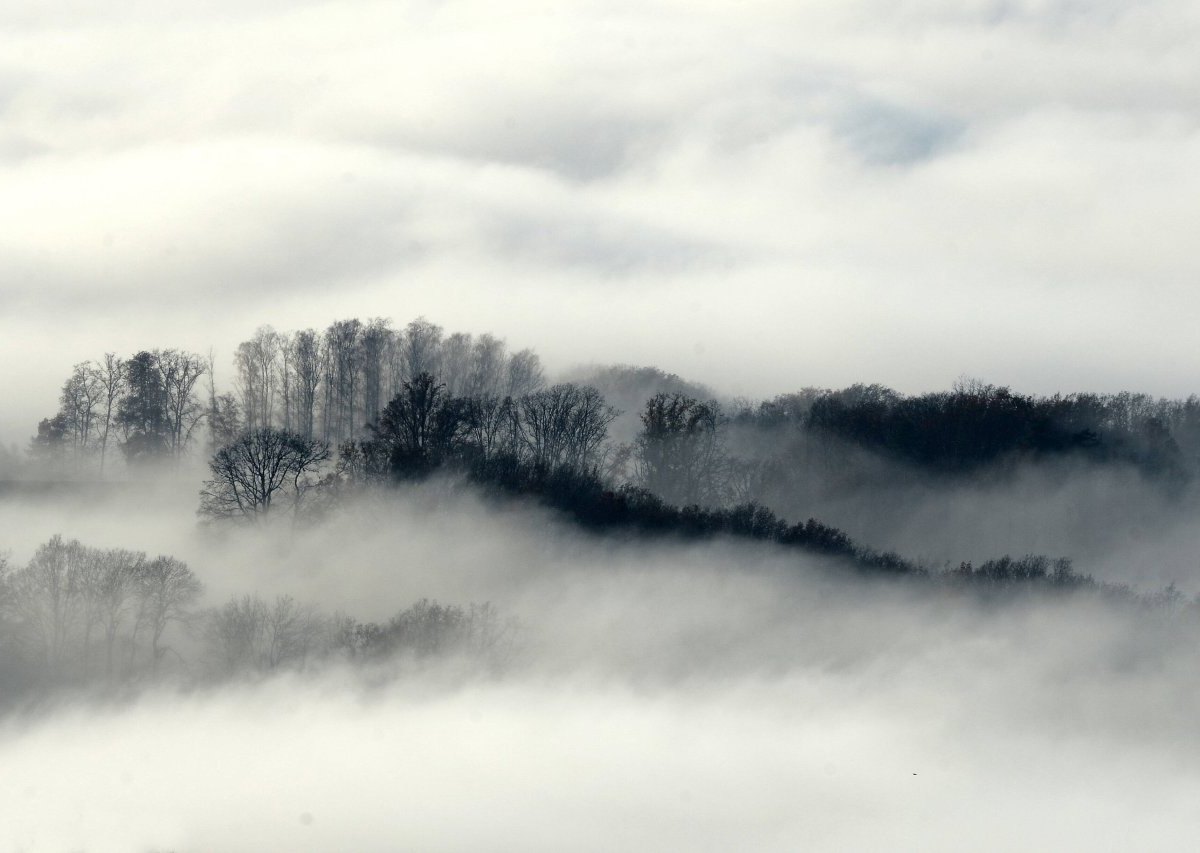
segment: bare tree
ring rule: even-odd
[[[321,350],[319,337],[313,329],[306,329],[295,334],[291,340],[290,347],[292,351],[291,360],[295,371],[296,423],[296,431],[304,438],[311,439],[314,433],[317,392],[321,377]]]
[[[507,385],[504,393],[516,399],[539,390],[545,385],[544,375],[540,360],[536,353],[529,349],[524,349],[512,355],[507,364]]]
[[[702,402],[678,393],[660,393],[649,399],[641,416],[643,428],[635,444],[635,468],[641,485],[671,503],[679,505],[720,503],[720,478],[722,473],[724,454],[719,431],[721,412],[719,405],[713,401]]]
[[[38,549],[30,563],[13,577],[11,587],[15,610],[18,614],[18,633],[20,646],[25,655],[52,675],[62,675],[72,654],[78,651],[79,632],[86,605],[84,580],[85,563],[93,558],[77,540],[65,541],[58,534]]]
[[[266,612],[264,637],[265,643],[264,655],[266,668],[272,670],[288,664],[302,668],[320,637],[324,626],[313,607],[298,605],[291,596],[279,596]]]
[[[304,495],[311,487],[320,467],[330,456],[329,445],[325,442],[273,429],[258,429],[245,434],[233,443],[219,450],[209,463],[212,478],[206,482],[201,493],[201,514],[213,519],[232,519],[258,521],[268,517],[278,497],[282,494],[291,496],[293,509],[298,511]]]
[[[245,596],[231,600],[207,615],[205,630],[211,657],[227,675],[241,671],[268,672],[287,666],[303,667],[311,653],[315,650],[325,629],[325,623],[311,606],[301,606],[290,596],[278,596],[270,606],[257,596]]]
[[[60,397],[61,409],[71,437],[72,455],[75,467],[78,471],[84,455],[89,447],[103,392],[99,378],[88,363],[81,363],[74,366],[72,374],[64,384]]]
[[[116,413],[119,400],[125,389],[125,362],[114,353],[105,353],[102,361],[95,364],[92,369],[101,388],[102,394],[99,408],[100,474],[104,474],[109,437]]]
[[[360,385],[361,352],[360,348],[361,322],[356,319],[334,321],[327,329],[325,335],[327,358],[327,387],[326,438],[336,444],[345,439],[354,437],[355,425],[355,401]]]
[[[116,647],[120,629],[125,619],[130,616],[138,588],[138,583],[145,570],[146,557],[144,553],[128,551],[123,549],[111,549],[102,553],[98,561],[98,571],[91,589],[91,598],[104,634],[105,666],[106,677],[111,681],[114,675]]]
[[[504,342],[489,334],[483,334],[476,341],[471,352],[470,374],[466,392],[468,396],[478,397],[500,393],[505,383],[507,362]]]
[[[424,372],[436,376],[439,369],[439,358],[443,332],[443,328],[421,317],[408,324],[403,337],[405,381],[411,381]]]
[[[509,451],[515,449],[515,437],[514,424],[515,408],[513,398],[507,397],[487,396],[471,400],[468,412],[470,442],[483,460],[488,460],[501,451]]]
[[[294,360],[293,335],[285,333],[279,336],[280,345],[278,379],[280,398],[280,412],[282,428],[286,431],[294,431],[293,423],[295,410],[296,375]]]
[[[240,344],[235,353],[237,384],[247,428],[252,429],[272,426],[276,392],[278,384],[278,361],[281,344],[281,337],[271,326],[260,326],[251,339]]]
[[[439,377],[444,383],[450,396],[462,396],[468,392],[471,369],[473,342],[472,335],[465,333],[454,333],[445,339],[441,347],[440,370]]]
[[[209,657],[227,674],[232,674],[244,669],[259,666],[263,638],[266,628],[267,608],[257,596],[246,596],[235,598],[208,614],[204,624],[204,631],[209,647]]]
[[[368,321],[363,328],[358,342],[359,350],[359,362],[362,374],[362,405],[363,411],[362,424],[367,425],[376,421],[384,404],[384,377],[389,346],[393,334],[387,319],[375,318]]]
[[[337,389],[337,379],[333,347],[328,331],[320,337],[319,359],[321,380],[320,384],[322,391],[320,437],[328,441],[332,437],[335,417],[334,407]]]
[[[199,596],[203,587],[186,564],[172,557],[160,556],[151,560],[139,562],[136,578],[136,586],[138,601],[137,623],[139,627],[149,632],[149,646],[152,671],[157,673],[161,659],[166,650],[161,644],[162,637],[169,624],[186,620],[190,614],[189,607]]]
[[[195,392],[195,385],[208,368],[205,359],[195,354],[169,349],[154,352],[155,361],[161,380],[161,385],[164,395],[166,426],[170,452],[178,461],[190,443],[194,430],[205,417],[205,409],[201,404]]]
[[[609,426],[618,414],[595,389],[566,383],[557,385],[525,396],[517,402],[516,435],[534,464],[550,466],[567,465],[581,469],[592,467],[600,462],[600,452],[607,437]]]
[[[607,404],[604,397],[594,388],[586,386],[576,389],[573,412],[568,425],[567,452],[567,464],[581,470],[590,468],[602,462],[603,448],[608,436],[608,428],[619,414],[618,410]]]

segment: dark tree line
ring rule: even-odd
[[[255,430],[220,450],[209,464],[212,475],[202,494],[201,513],[212,519],[260,520],[266,517],[277,494],[286,495],[296,514],[307,491],[324,491],[326,499],[318,499],[311,505],[324,508],[347,486],[419,480],[440,472],[455,475],[494,493],[536,500],[566,514],[572,521],[591,531],[698,537],[726,536],[771,543],[843,560],[865,571],[920,576],[930,572],[894,553],[880,552],[857,543],[843,531],[814,519],[789,524],[768,507],[752,500],[730,501],[736,478],[745,465],[728,453],[722,434],[728,423],[716,401],[699,401],[679,393],[657,393],[647,401],[640,416],[642,428],[632,445],[614,449],[608,442],[608,428],[618,414],[594,388],[561,383],[520,397],[455,396],[429,372],[402,383],[401,391],[385,405],[369,439],[342,443],[334,462],[326,444],[277,430]],[[983,578],[996,575],[988,563]],[[959,572],[958,577],[976,577],[970,572]],[[632,482],[622,479],[632,468]]]
[[[659,393],[648,400],[641,415],[643,428],[634,444],[617,453],[606,443],[608,429],[617,414],[594,389],[563,383],[518,398],[455,397],[428,372],[403,384],[402,392],[385,405],[378,424],[372,424],[373,439],[342,443],[335,472],[314,480],[313,488],[325,487],[333,493],[347,485],[412,481],[443,472],[459,476],[494,493],[536,500],[559,511],[587,530],[701,538],[726,536],[771,543],[840,559],[868,572],[926,577],[930,571],[893,553],[879,552],[857,543],[843,531],[814,519],[789,524],[766,506],[750,501],[722,507],[720,487],[735,464],[725,451],[719,434],[724,421],[718,403],[698,401],[677,393]],[[240,479],[256,482],[260,464],[246,465],[239,452],[250,441],[280,449],[276,467],[285,470],[287,448],[305,446],[298,435],[258,430],[215,455],[200,510],[211,517],[260,518],[266,511],[244,505],[211,507],[212,495],[235,489]],[[1067,562],[1057,561],[1054,576],[1062,583],[1076,579]],[[993,578],[1012,561],[984,564],[982,577]],[[636,481],[619,483],[616,476],[631,461]],[[1038,565],[1049,565],[1048,558],[1028,557]],[[1010,571],[1009,580],[1034,579]],[[955,577],[976,577],[962,569]]]
[[[439,470],[463,471],[501,457],[542,469],[559,467],[582,471],[597,469],[606,459],[607,428],[616,414],[593,389],[563,383],[519,396],[455,396],[428,372],[403,383],[401,391],[384,407],[377,422],[368,425],[373,438],[341,443],[335,458],[326,442],[273,428],[256,429],[237,438],[214,454],[209,464],[210,476],[201,494],[200,514],[206,518],[257,521],[267,518],[280,497],[288,503],[295,519],[303,509],[323,508],[344,482],[421,479]]]
[[[386,405],[377,424],[370,425],[374,438],[357,446],[364,456],[386,460],[387,471],[399,478],[421,477],[448,464],[457,467],[502,456],[513,457],[537,467],[562,466],[578,470],[592,469],[604,461],[608,426],[617,414],[593,388],[562,383],[516,397],[488,395],[456,396],[430,373],[423,373],[404,383],[400,393]]]
[[[1177,484],[1194,476],[1200,463],[1200,399],[1193,396],[1185,400],[1165,400],[1137,394],[1075,394],[1044,397],[1020,394],[1003,387],[967,382],[948,392],[906,396],[880,385],[858,385],[839,391],[809,389],[736,411],[730,421],[751,436],[788,432],[835,439],[876,452],[937,474],[962,474],[1003,463],[1072,455],[1095,462],[1131,464],[1151,477]]]

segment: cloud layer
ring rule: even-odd
[[[291,540],[251,531],[222,540],[197,537],[180,502],[147,493],[95,504],[34,501],[2,516],[0,534],[22,561],[50,522],[93,543],[164,549],[186,557],[218,601],[240,591],[281,592],[376,620],[426,594],[448,602],[490,599],[524,625],[518,653],[502,672],[472,677],[433,666],[380,685],[344,669],[180,692],[163,687],[120,702],[58,702],[0,720],[1,847],[28,850],[434,850],[780,850],[996,850],[1181,849],[1194,833],[1197,769],[1195,615],[1112,607],[1086,599],[1017,597],[992,607],[960,597],[824,574],[808,559],[730,543],[627,543],[577,538],[531,509],[488,509],[468,498],[435,497],[428,489],[371,507],[364,504]]]
[[[582,361],[647,361],[749,394],[868,379],[914,391],[947,384],[962,372],[1033,390],[1134,387],[1183,395],[1197,386],[1190,359],[1196,297],[1200,112],[1194,96],[1200,16],[1188,2],[914,2],[509,4],[501,14],[484,3],[213,3],[132,3],[102,14],[87,5],[6,4],[0,56],[0,336],[27,368],[3,380],[9,398],[0,437],[21,442],[53,407],[56,387],[73,363],[113,349],[176,345],[224,354],[263,321],[282,327],[323,324],[336,315],[429,316],[451,327],[494,331],[540,350],[554,368]]]

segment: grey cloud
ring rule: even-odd
[[[644,120],[617,112],[604,115],[590,115],[587,103],[561,104],[561,109],[534,108],[514,103],[508,113],[485,115],[451,134],[437,135],[411,130],[380,138],[378,143],[386,150],[417,151],[462,157],[469,162],[506,164],[545,171],[564,180],[584,183],[613,177],[659,149],[671,132],[670,123]]]
[[[867,163],[877,165],[912,165],[935,157],[954,143],[964,131],[961,123],[951,119],[932,116],[882,103],[863,102],[849,106],[835,123],[836,133]]]
[[[650,225],[568,215],[564,217],[541,217],[499,216],[489,218],[483,228],[489,249],[498,256],[512,257],[524,264],[581,267],[619,281],[620,276],[661,272],[683,274],[692,269],[730,268],[746,260],[745,253],[735,249],[674,234]]]

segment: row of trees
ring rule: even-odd
[[[566,466],[584,471],[605,461],[608,427],[618,414],[595,389],[570,383],[559,384],[516,397],[490,395],[456,396],[430,373],[424,373],[403,384],[401,392],[386,405],[377,424],[370,426],[374,437],[358,445],[363,457],[386,461],[389,471],[402,477],[423,475],[447,462],[485,460],[501,455],[514,456],[538,466]]]
[[[438,374],[451,396],[486,397],[519,397],[539,389],[545,381],[539,357],[528,348],[509,355],[504,341],[491,335],[445,334],[443,328],[420,317],[401,329],[393,329],[389,320],[376,318],[366,321],[355,319],[335,321],[322,332],[312,329],[283,334],[266,325],[237,347],[235,355],[236,396],[223,399],[218,407],[231,410],[236,403],[247,431],[271,427],[336,444],[360,437],[368,424],[376,422],[385,403],[401,392],[403,385],[423,373]]]
[[[1200,397],[1172,401],[1141,394],[1075,394],[1040,397],[974,381],[963,381],[950,391],[907,396],[880,385],[856,385],[839,391],[810,389],[737,410],[730,421],[742,430],[747,443],[771,444],[770,436],[781,431],[834,438],[937,473],[966,473],[1007,460],[1073,454],[1099,462],[1119,462],[1135,465],[1149,475],[1170,481],[1192,476],[1200,466]]]
[[[270,428],[335,445],[366,436],[368,425],[377,422],[385,402],[396,396],[407,382],[425,372],[438,372],[450,396],[521,398],[545,385],[539,357],[529,349],[509,354],[505,342],[491,335],[449,334],[423,317],[395,330],[387,319],[337,320],[322,331],[312,329],[283,333],[265,325],[235,349],[232,391],[218,392],[214,359],[175,349],[145,350],[126,359],[109,352],[100,359],[77,364],[61,388],[59,412],[41,422],[29,449],[35,461],[54,474],[104,472],[112,467],[112,449],[119,448],[121,460],[132,466],[163,460],[179,461],[196,443],[206,444],[206,454],[227,446],[243,435]]]
[[[59,413],[40,422],[30,449],[35,458],[55,469],[69,465],[76,472],[96,465],[102,476],[110,460],[110,449],[118,446],[125,461],[133,465],[161,459],[180,459],[187,450],[206,413],[196,387],[209,368],[208,362],[200,356],[177,349],[141,351],[127,360],[109,352],[100,360],[76,364],[61,390]]]
[[[594,388],[563,383],[519,397],[455,397],[429,373],[404,383],[402,392],[387,404],[369,440],[343,443],[333,464],[326,443],[273,429],[251,431],[214,455],[201,500],[201,514],[215,520],[264,521],[281,500],[299,514],[309,496],[308,509],[328,506],[350,485],[415,480],[448,471],[490,489],[540,500],[593,530],[624,530],[697,536],[727,535],[768,541],[850,560],[864,569],[916,573],[919,569],[893,554],[881,554],[855,544],[845,533],[812,519],[790,526],[765,507],[749,502],[726,508],[703,502],[719,498],[720,472],[730,467],[719,436],[721,408],[677,393],[656,393],[642,411],[643,428],[634,444],[615,450],[607,444],[608,428],[618,414]],[[617,484],[632,462],[636,483]]]
[[[559,432],[557,401],[535,396],[546,388],[540,360],[530,349],[510,354],[503,341],[491,335],[448,334],[422,317],[399,329],[379,318],[337,320],[324,329],[281,333],[265,325],[235,350],[232,392],[218,394],[213,359],[179,350],[146,350],[126,359],[113,354],[77,365],[62,386],[59,413],[40,422],[31,451],[59,468],[106,470],[115,446],[126,463],[179,459],[204,436],[209,454],[256,430],[273,429],[336,446],[382,438],[425,457],[425,436],[401,437],[395,401],[416,391],[429,397],[410,401],[410,408],[439,412],[438,428],[451,432],[428,437],[435,447],[468,441],[485,453],[526,451],[547,464],[559,464],[564,451],[574,464],[606,454],[615,472],[677,504],[728,505],[749,500],[772,500],[790,482],[825,478],[829,467],[845,472],[852,457],[835,449],[839,442],[937,474],[966,473],[1007,460],[1066,455],[1135,465],[1148,475],[1178,487],[1200,470],[1200,399],[1162,400],[1139,394],[1031,396],[976,382],[962,382],[949,392],[906,396],[879,385],[857,385],[839,391],[808,389],[758,404],[737,403],[727,411],[676,377],[649,369],[615,368],[596,370],[571,388],[591,388],[588,405],[601,410],[615,400],[640,412],[616,423],[625,445],[608,446],[581,437],[573,448],[537,447],[538,431]],[[544,431],[531,406],[546,404]],[[421,376],[438,377],[422,389]]]
[[[209,466],[211,475],[201,494],[200,514],[212,519],[264,520],[283,502],[295,519],[304,509],[324,506],[330,494],[346,482],[420,478],[442,468],[460,470],[501,457],[543,469],[562,467],[580,471],[594,470],[608,461],[607,430],[617,413],[594,389],[565,383],[519,396],[454,396],[428,372],[402,384],[402,391],[385,406],[377,423],[369,425],[373,438],[342,443],[335,458],[327,442],[272,428],[251,430],[214,454]]]
[[[55,680],[123,680],[142,670],[157,671],[167,650],[162,640],[170,624],[186,620],[201,591],[201,585],[187,565],[169,556],[147,557],[145,553],[119,549],[96,549],[56,536],[40,547],[27,565],[11,573],[0,566],[0,636],[5,664],[21,661],[41,676]]]
[[[344,614],[326,615],[285,595],[269,601],[255,595],[236,597],[215,608],[200,608],[202,584],[185,563],[168,556],[152,557],[126,549],[97,549],[57,536],[40,547],[27,565],[15,570],[0,556],[0,698],[14,698],[25,690],[50,686],[123,685],[167,674],[203,679],[304,668],[318,662],[345,661],[377,664],[402,660],[455,656],[492,665],[506,662],[514,651],[518,626],[490,605],[453,606],[422,600],[382,623],[362,622]]]
[[[515,651],[519,626],[514,619],[504,619],[492,604],[448,605],[423,599],[382,623],[363,622],[345,614],[323,615],[314,606],[298,604],[291,596],[280,596],[269,602],[254,594],[235,598],[205,613],[199,624],[203,644],[201,669],[212,675],[267,674],[285,669],[302,670],[314,664],[344,660],[360,664],[395,664],[433,659],[457,658],[492,666],[508,663]]]

